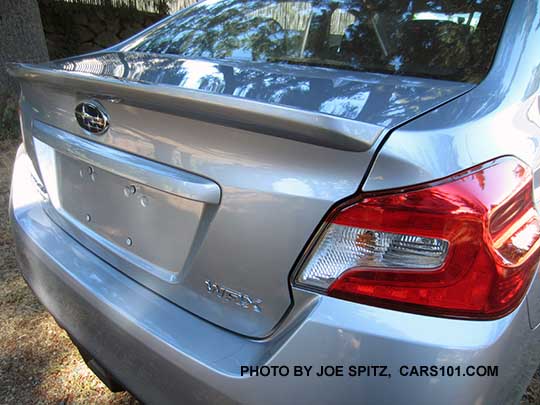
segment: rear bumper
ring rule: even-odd
[[[254,341],[219,328],[183,310],[132,280],[85,249],[51,221],[42,208],[42,198],[30,176],[29,160],[21,147],[15,164],[11,201],[11,218],[21,270],[25,279],[59,324],[64,328],[129,390],[147,403],[272,403],[276,400],[305,403],[432,403],[435,397],[438,403],[508,403],[517,402],[540,360],[538,333],[530,329],[526,304],[505,318],[487,323],[433,318],[369,307],[320,296],[315,306],[298,316],[299,322],[287,324],[266,341]],[[400,377],[400,367],[413,365],[444,366],[498,365],[499,377],[460,376],[448,377]],[[314,366],[310,376],[242,377],[239,370],[241,366],[269,365]],[[371,376],[347,377],[348,365],[386,365],[392,377]],[[322,365],[345,366],[345,377],[317,377],[314,373]]]

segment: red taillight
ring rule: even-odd
[[[517,307],[526,292],[538,263],[540,251],[540,219],[534,206],[531,170],[515,158],[502,158],[423,188],[389,194],[362,196],[330,217],[320,238],[297,277],[297,284],[325,290],[331,296],[372,305],[419,313],[462,318],[491,319],[503,316]]]

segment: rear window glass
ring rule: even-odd
[[[170,20],[128,46],[128,51],[171,54],[195,58],[227,59],[315,66],[426,77],[471,82],[480,81],[489,70],[510,5],[511,0],[420,0],[306,1],[208,0],[182,11]]]

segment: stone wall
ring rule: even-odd
[[[117,43],[131,36],[166,16],[144,12],[128,7],[99,6],[77,3],[71,3],[54,0],[38,0],[40,8],[41,17],[47,43],[50,59],[55,59],[67,57],[102,49]]]

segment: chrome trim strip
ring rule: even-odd
[[[112,173],[159,190],[192,200],[210,204],[219,204],[221,197],[221,189],[217,184],[205,178],[143,158],[91,141],[46,124],[37,120],[33,120],[33,136],[50,146],[59,152],[78,159]]]
[[[24,64],[9,64],[8,71],[12,76],[23,80],[43,82],[56,87],[75,89],[80,94],[98,98],[100,94],[121,99],[123,103],[156,111],[178,115],[198,120],[266,134],[273,136],[340,150],[359,152],[369,150],[385,128],[377,125],[279,105],[260,102],[241,98],[166,85],[154,85],[83,73],[62,71],[40,66]]]

